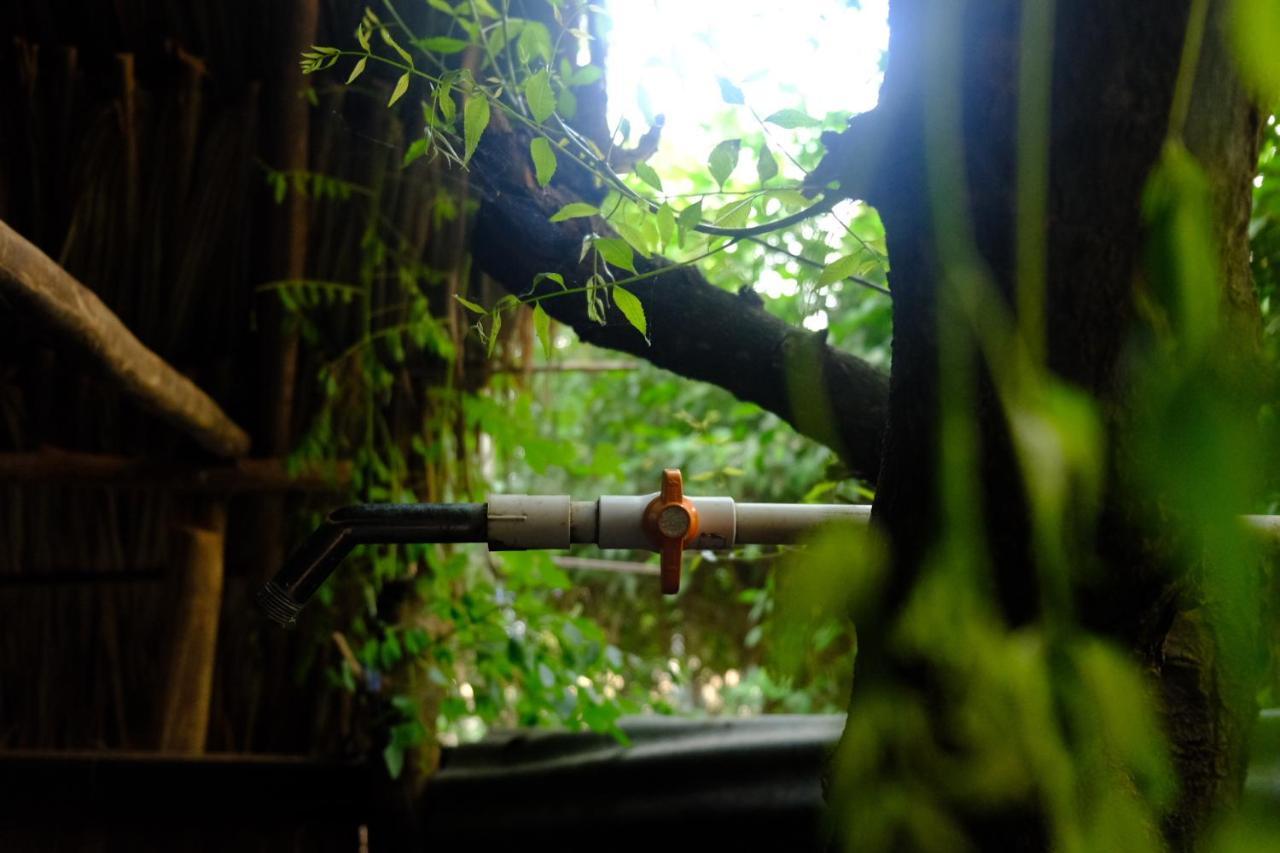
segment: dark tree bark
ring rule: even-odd
[[[1233,701],[1215,661],[1215,640],[1196,590],[1178,581],[1168,534],[1143,528],[1144,509],[1124,485],[1135,416],[1125,351],[1139,323],[1134,297],[1143,275],[1142,192],[1164,145],[1190,3],[1084,1],[1058,4],[1054,24],[1047,217],[1047,359],[1051,372],[1097,397],[1108,427],[1109,477],[1094,553],[1103,570],[1077,590],[1078,610],[1086,625],[1126,644],[1156,681],[1182,791],[1163,829],[1175,847],[1189,850],[1218,809],[1236,800],[1243,781],[1244,736],[1255,709]],[[886,228],[894,303],[894,349],[887,430],[874,516],[892,541],[891,606],[901,606],[939,532],[939,328],[969,324],[947,289],[958,271],[946,248],[960,232],[1010,308],[1016,304],[1016,204],[1018,85],[1021,3],[1003,0],[964,4],[963,13],[949,13],[947,0],[893,0],[888,68],[879,109],[835,145],[826,172],[840,175],[879,209]],[[1224,314],[1247,359],[1257,337],[1257,308],[1249,278],[1246,229],[1260,118],[1233,73],[1222,32],[1225,3],[1213,2],[1184,140],[1209,173],[1218,215]],[[979,369],[973,416],[979,435],[981,504],[1001,608],[1008,624],[1017,627],[1037,619],[1039,602],[1022,479],[989,376]],[[972,818],[978,837],[995,849],[1042,845],[1033,815]],[[860,633],[859,678],[929,680],[870,633]],[[962,133],[942,151],[928,148],[927,124],[948,95],[956,97]],[[930,156],[955,156],[967,196],[929,184]],[[938,211],[961,211],[962,221],[939,221]],[[859,713],[859,687],[855,685],[851,716]]]

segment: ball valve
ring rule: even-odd
[[[698,510],[693,502],[684,496],[681,472],[677,469],[666,469],[663,473],[661,491],[646,507],[642,517],[642,526],[660,553],[660,573],[661,591],[665,594],[676,594],[680,587],[682,562],[685,547],[696,540],[699,528]]]

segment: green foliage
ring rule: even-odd
[[[711,175],[719,187],[723,188],[729,177],[736,167],[739,159],[741,147],[741,139],[728,139],[717,144],[712,150],[708,158],[708,167]]]
[[[635,272],[634,255],[631,245],[626,241],[618,238],[604,237],[598,237],[592,241],[592,247],[602,260],[611,265]]]
[[[1233,39],[1238,60],[1245,78],[1263,97],[1266,102],[1273,107],[1280,105],[1280,62],[1277,58],[1276,45],[1280,43],[1280,6],[1269,0],[1234,0],[1231,19]]]
[[[645,162],[641,161],[635,165],[635,172],[638,177],[651,187],[661,193],[663,188],[661,179],[657,172]]]
[[[467,96],[464,105],[464,136],[465,152],[463,160],[464,164],[470,160],[490,120],[490,109],[489,100],[481,95],[472,94]]]
[[[389,107],[394,105],[408,90],[411,75],[407,72],[398,78],[387,105]]]
[[[599,215],[599,209],[592,205],[581,202],[572,202],[564,206],[556,213],[550,217],[550,221],[554,223],[563,221],[574,218],[587,217]]]
[[[718,82],[723,100],[727,103],[731,104],[740,105],[744,104],[744,96],[742,90],[725,78],[721,77]]]
[[[1277,155],[1277,143],[1280,139],[1275,116],[1268,119],[1260,154],[1259,177],[1255,186],[1253,211],[1249,226],[1252,250],[1251,258],[1253,275],[1264,323],[1264,343],[1269,364],[1280,363],[1280,301],[1280,245],[1280,159]]]
[[[822,123],[807,115],[803,111],[792,108],[788,108],[776,112],[767,117],[765,121],[787,129],[820,127]]]
[[[1158,323],[1168,329],[1172,339],[1196,352],[1203,348],[1216,332],[1219,292],[1217,269],[1217,249],[1212,239],[1212,208],[1207,177],[1181,143],[1171,142],[1166,147],[1159,164],[1150,179],[1144,201],[1144,213],[1151,228],[1147,265],[1153,298],[1151,309],[1159,312]]]
[[[553,146],[545,137],[537,137],[530,142],[531,155],[535,168],[536,179],[539,185],[544,187],[549,184],[555,173],[558,165]]]
[[[762,185],[778,175],[778,168],[776,160],[767,145],[762,145],[757,160],[757,172],[759,180]]]
[[[555,111],[555,96],[553,92],[547,71],[543,69],[530,76],[524,84],[525,96],[532,116],[535,121],[540,123],[546,121]]]
[[[646,317],[642,304],[632,293],[620,286],[616,286],[611,290],[614,301],[629,323],[643,336],[648,337]]]

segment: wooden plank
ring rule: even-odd
[[[140,342],[116,315],[92,292],[26,239],[0,220],[0,297],[45,323],[56,334],[89,356],[135,400],[196,440],[203,448],[221,457],[234,458],[245,455],[251,446],[248,434],[232,421],[206,393]]]
[[[47,447],[33,452],[0,453],[0,483],[53,483],[82,486],[100,485],[121,488],[163,488],[202,494],[271,493],[297,492],[340,495],[348,489],[351,478],[351,464],[347,460],[327,465],[311,464],[291,473],[284,459],[241,458],[222,466],[192,466],[179,463],[75,451]]]
[[[204,753],[212,694],[223,586],[226,518],[225,505],[210,502],[204,508],[202,523],[179,526],[176,530],[180,545],[179,593],[175,608],[174,634],[164,694],[160,747],[163,751],[187,754]]]

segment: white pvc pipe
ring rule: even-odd
[[[653,550],[653,544],[641,526],[644,510],[658,493],[633,496],[602,496],[596,501],[572,501],[566,496],[492,495],[488,502],[488,542],[492,550],[563,549],[574,543],[595,544],[602,548]],[[691,550],[726,550],[745,544],[789,544],[797,542],[807,530],[823,522],[840,519],[865,523],[869,516],[870,505],[833,505],[738,503],[726,496],[690,497],[698,512],[699,534],[688,546]]]
[[[568,496],[492,495],[488,501],[488,543],[492,550],[567,549],[572,543],[597,544],[600,548],[653,550],[653,544],[640,524],[645,509],[656,494],[625,496],[603,496],[595,501],[571,501]],[[866,524],[870,516],[870,505],[828,504],[738,503],[728,496],[691,497],[699,516],[699,535],[688,547],[692,550],[725,550],[748,544],[772,545],[797,543],[808,530],[824,522],[840,520]],[[1280,550],[1280,516],[1247,515],[1241,519],[1251,529],[1262,535],[1273,546]]]
[[[870,516],[870,505],[741,503],[736,505],[737,535],[737,544],[792,544],[807,530],[822,523],[837,520],[866,523]]]

